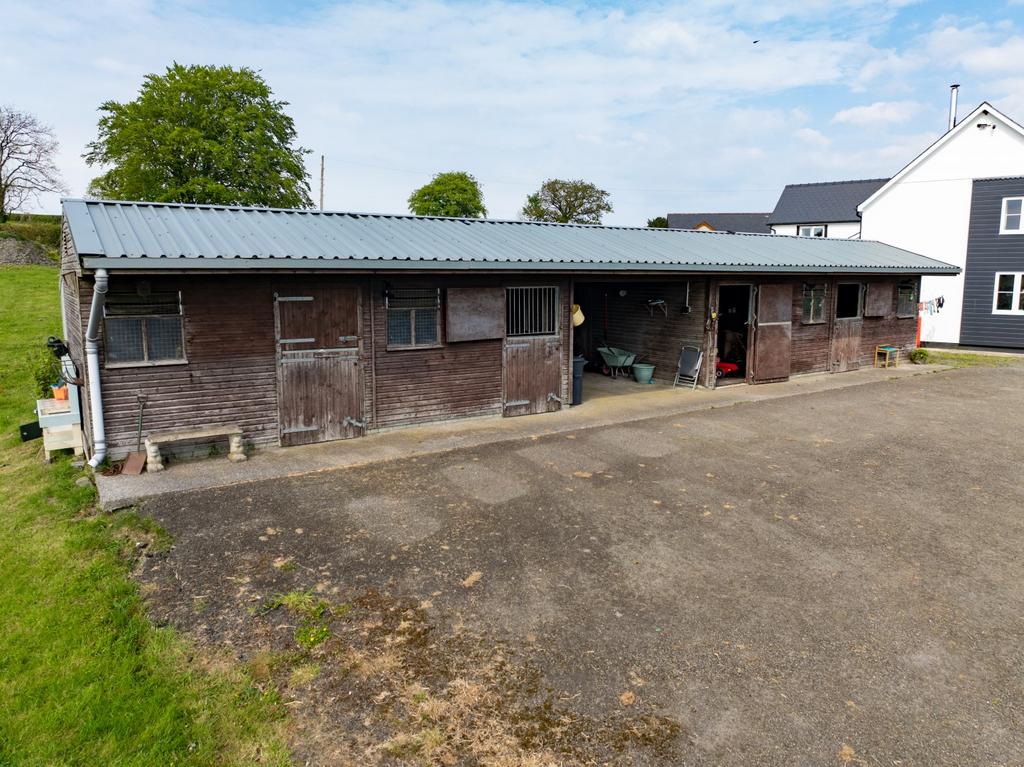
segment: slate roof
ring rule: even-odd
[[[667,216],[669,228],[684,229],[695,229],[704,222],[715,231],[746,233],[770,233],[770,228],[767,221],[769,213],[739,213],[669,213]]]
[[[774,210],[768,218],[768,224],[805,224],[859,221],[857,207],[888,182],[887,178],[786,185]]]
[[[646,228],[631,228],[526,222],[220,206],[84,200],[64,200],[63,209],[77,253],[85,268],[204,270],[251,269],[396,271],[457,270],[597,272],[786,272],[956,274],[959,268],[877,242]]]

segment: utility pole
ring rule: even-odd
[[[320,194],[319,207],[321,211],[324,209],[324,171],[325,161],[323,153],[321,156],[320,171]]]

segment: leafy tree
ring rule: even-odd
[[[548,179],[536,193],[529,195],[521,213],[522,218],[529,220],[563,223],[600,224],[605,213],[610,213],[613,209],[609,199],[609,193],[588,182],[581,180]]]
[[[487,212],[483,202],[482,190],[478,181],[470,173],[459,171],[437,173],[430,182],[412,192],[408,200],[410,211],[417,215],[474,218],[485,217]]]
[[[253,69],[209,66],[185,66],[175,63],[162,75],[148,74],[136,100],[126,103],[109,101],[101,105],[97,140],[89,144],[85,159],[89,165],[113,166],[91,183],[88,194],[101,197],[169,202],[254,205],[296,208],[312,206],[303,155],[310,151],[294,145],[296,134],[293,121],[284,111],[287,102],[274,99],[267,83]]]
[[[648,220],[646,226],[649,228],[668,228],[668,221],[666,217],[662,216],[658,216]]]
[[[47,192],[61,192],[66,190],[54,161],[59,147],[51,128],[40,123],[34,115],[17,111],[10,107],[0,105],[0,222],[6,221],[9,214],[22,208],[29,200],[37,199],[39,194]]]

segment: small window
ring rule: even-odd
[[[802,324],[818,324],[825,322],[825,302],[827,294],[827,289],[825,284],[815,284],[805,283],[803,289],[803,299]]]
[[[827,225],[807,225],[807,226],[798,226],[798,234],[802,237],[817,237],[822,238],[827,237]]]
[[[558,318],[559,312],[559,289],[555,287],[516,287],[507,289],[506,300],[506,333],[507,337],[557,335],[559,326]]]
[[[897,317],[902,318],[915,317],[918,313],[918,297],[916,284],[912,283],[902,283],[898,287]]]
[[[993,308],[993,314],[1024,314],[1024,273],[998,273],[995,277],[995,290]]]
[[[435,347],[440,345],[440,289],[401,289],[388,291],[386,295],[387,321],[387,348],[392,349],[401,349]]]
[[[180,292],[149,292],[148,285],[142,282],[135,292],[109,292],[104,305],[105,327],[105,359],[107,365],[163,364],[185,362]]]
[[[836,319],[847,319],[858,318],[862,316],[863,302],[863,286],[858,283],[841,283],[837,285],[836,300]]]
[[[1024,234],[1024,226],[1022,226],[1022,212],[1024,212],[1024,198],[1020,197],[1003,198],[1000,230],[1000,234]]]

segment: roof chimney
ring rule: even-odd
[[[948,126],[948,130],[952,130],[955,126],[957,121],[957,104],[959,84],[952,84],[950,87],[950,102]]]

